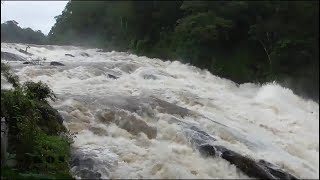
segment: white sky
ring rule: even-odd
[[[68,1],[2,1],[1,8],[1,23],[10,20],[14,20],[19,23],[18,25],[23,28],[29,27],[34,30],[41,30],[44,34],[48,34],[52,26],[54,25],[55,21],[54,17],[61,14],[64,8]]]

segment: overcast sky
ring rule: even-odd
[[[24,28],[29,27],[35,30],[41,30],[44,34],[48,34],[52,26],[54,25],[55,21],[54,17],[61,14],[64,8],[68,1],[2,1],[1,8],[1,23],[10,20],[14,20],[18,22],[20,27]]]

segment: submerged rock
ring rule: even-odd
[[[96,172],[92,169],[94,169],[94,165],[95,161],[91,158],[79,157],[75,157],[71,160],[70,165],[70,167],[76,167],[75,175],[80,176],[80,177],[86,179],[97,179],[101,178],[101,174],[98,172]]]
[[[275,165],[264,160],[259,160],[257,161],[251,158],[242,155],[226,148],[222,146],[217,145],[213,145],[212,141],[217,140],[205,132],[194,126],[186,128],[186,133],[189,139],[195,148],[198,149],[201,154],[206,157],[220,157],[224,159],[234,165],[243,172],[250,177],[262,179],[287,179],[289,180],[294,179],[298,179],[298,178],[286,172],[279,167]]]
[[[157,134],[157,128],[149,125],[142,119],[130,113],[121,110],[119,111],[108,111],[108,110],[105,112],[101,112],[103,113],[98,114],[98,118],[102,121],[108,123],[114,122],[116,125],[121,128],[124,129],[133,135],[137,135],[141,132],[145,134],[146,134],[149,139],[153,139],[156,138]]]
[[[81,55],[82,56],[90,57],[88,53],[83,52],[79,54]]]
[[[26,59],[21,56],[19,56],[19,55],[7,52],[5,52],[1,51],[1,59],[11,61],[26,61]]]
[[[168,102],[154,97],[146,98],[149,99],[145,102],[150,102],[150,106],[153,108],[159,107],[158,108],[157,110],[162,113],[172,114],[179,115],[182,117],[192,114],[190,110],[179,106],[175,104],[171,103]]]
[[[76,57],[71,54],[65,54],[65,56]]]
[[[111,74],[108,74],[108,77],[113,79],[117,79],[119,78]]]
[[[156,80],[158,79],[158,77],[152,74],[144,74],[141,76],[145,79],[149,79]]]
[[[82,169],[76,174],[82,178],[87,179],[99,179],[101,178],[101,174],[97,172],[92,171],[87,169]]]
[[[64,64],[59,62],[53,61],[49,63],[51,64],[49,65],[56,66],[66,66]]]

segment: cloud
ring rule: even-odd
[[[14,20],[18,22],[20,27],[25,28],[29,27],[35,30],[41,30],[44,34],[48,34],[52,26],[54,25],[55,21],[54,17],[62,13],[63,10],[68,1],[4,1],[1,5],[1,23],[10,20]]]

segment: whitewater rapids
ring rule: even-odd
[[[75,136],[72,153],[86,159],[87,167],[75,165],[71,170],[76,177],[80,178],[79,172],[89,166],[103,178],[249,178],[229,162],[219,158],[204,158],[191,145],[182,127],[172,122],[173,118],[186,123],[194,125],[218,139],[213,143],[222,145],[232,150],[255,159],[263,159],[277,165],[300,178],[319,178],[319,106],[316,102],[304,99],[296,95],[289,89],[284,88],[275,83],[260,85],[248,83],[238,85],[231,81],[213,75],[209,72],[177,61],[163,61],[159,59],[152,59],[122,52],[102,52],[97,49],[89,49],[71,46],[48,46],[30,45],[29,51],[32,56],[21,53],[16,49],[25,49],[26,45],[22,44],[1,43],[1,51],[13,53],[28,59],[47,58],[42,65],[34,65],[24,64],[20,61],[3,61],[8,62],[19,77],[21,82],[30,81],[41,81],[49,85],[57,96],[59,100],[50,103],[57,108],[65,120],[64,124]],[[167,111],[155,105],[156,99],[190,110],[191,113],[177,112],[171,108]],[[50,61],[58,61],[66,66],[49,66]],[[117,120],[109,122],[107,116],[111,115]],[[70,54],[76,57],[64,56]]]

